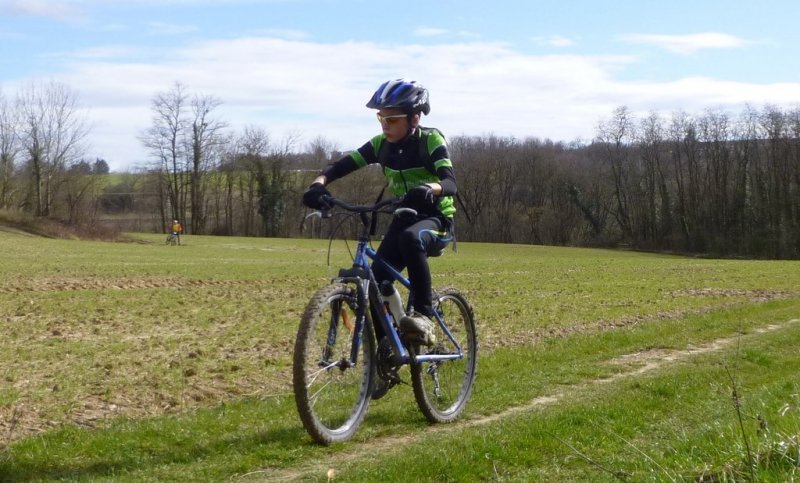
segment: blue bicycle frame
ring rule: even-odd
[[[376,251],[368,245],[368,240],[362,238],[358,243],[353,263],[353,269],[341,271],[338,281],[358,283],[359,299],[359,315],[357,319],[351,356],[351,361],[356,361],[360,347],[367,307],[371,303],[365,295],[371,282],[376,285],[370,266],[369,259],[387,268],[393,278],[407,288],[411,287],[411,282],[392,266],[379,257]],[[376,308],[375,312],[382,315],[380,322],[402,364],[454,360],[464,358],[463,350],[456,340],[443,320],[441,315],[438,311],[434,311],[435,319],[445,334],[457,349],[457,353],[449,354],[434,354],[416,355],[412,357],[401,340],[399,334],[393,325],[391,317],[387,311]],[[382,295],[378,292],[378,297],[382,302]]]

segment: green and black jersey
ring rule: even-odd
[[[443,190],[438,204],[441,214],[451,219],[456,211],[454,200],[456,189],[455,176],[444,137],[437,129],[419,127],[403,140],[397,143],[388,142],[383,134],[377,135],[355,151],[328,166],[321,174],[326,176],[329,183],[369,164],[381,163],[391,193],[400,198],[411,189],[422,184],[435,182],[441,184]]]

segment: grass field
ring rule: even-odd
[[[327,241],[186,236],[182,247],[165,247],[162,235],[133,235],[135,242],[119,243],[57,240],[0,232],[0,447],[0,481],[220,481],[224,480],[449,481],[495,480],[508,481],[786,481],[800,477],[800,288],[800,261],[716,260],[601,250],[459,243],[459,251],[431,261],[436,286],[459,286],[470,298],[477,314],[480,350],[477,388],[462,420],[452,425],[428,425],[416,407],[409,387],[400,387],[373,405],[354,441],[329,447],[314,446],[298,421],[291,392],[291,353],[299,317],[310,295],[348,261],[345,243],[334,243],[332,267],[327,267]]]

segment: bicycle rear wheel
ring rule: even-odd
[[[370,399],[370,389],[375,373],[373,360],[374,340],[371,323],[366,321],[361,339],[361,347],[356,362],[351,361],[351,357],[356,318],[356,293],[354,288],[341,284],[332,284],[319,290],[308,304],[302,317],[295,345],[293,371],[293,384],[296,403],[299,414],[305,428],[314,440],[322,444],[344,441],[352,437],[365,417]]]
[[[434,302],[446,325],[463,352],[463,357],[455,360],[411,364],[412,384],[416,401],[421,411],[430,422],[445,423],[454,421],[462,412],[471,395],[477,371],[477,338],[473,310],[466,298],[457,289],[447,288],[440,292]],[[431,347],[422,347],[419,354],[450,354],[457,353],[457,348],[437,323],[434,328],[437,343]]]

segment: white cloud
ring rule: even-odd
[[[0,0],[0,12],[12,16],[42,16],[60,19],[71,19],[79,15],[79,10],[75,7],[74,2],[57,0]]]
[[[558,36],[554,36],[549,39],[549,45],[556,47],[566,47],[571,46],[575,43],[573,40],[565,37]]]
[[[70,54],[77,59],[118,59],[124,57],[129,57],[138,53],[139,53],[140,49],[134,47],[123,45],[107,45],[105,46],[91,47],[75,53]],[[54,57],[63,54],[53,54]]]
[[[307,40],[311,38],[311,36],[307,31],[292,29],[267,29],[256,32],[252,35],[268,37],[275,37],[288,40]]]
[[[448,36],[456,37],[461,39],[473,41],[484,37],[480,34],[472,31],[466,30],[451,31],[446,29],[431,27],[423,27],[415,28],[412,34],[417,37],[428,38]]]
[[[214,5],[227,5],[257,3],[286,3],[294,0],[138,0],[134,2],[127,0],[0,0],[0,15],[21,16],[36,16],[47,17],[62,21],[72,21],[82,19],[98,6],[105,7],[116,4],[127,5],[135,4],[139,8],[152,5],[160,6],[169,5],[188,6],[192,7]]]
[[[685,55],[692,54],[704,49],[737,48],[746,45],[747,41],[738,37],[722,33],[710,32],[684,35],[665,35],[633,34],[621,36],[620,40],[631,43],[640,43],[654,45],[673,53]]]
[[[555,35],[557,36],[543,37],[534,37],[532,40],[540,45],[544,45],[559,48],[573,46],[576,42],[572,39],[567,37],[561,36]]]
[[[345,149],[357,147],[378,132],[378,126],[365,104],[377,85],[388,79],[403,77],[418,79],[431,90],[432,113],[424,124],[438,127],[449,136],[493,133],[521,138],[532,136],[567,141],[579,138],[592,139],[598,119],[606,117],[618,106],[627,105],[632,111],[697,112],[711,106],[741,107],[744,103],[788,105],[800,102],[800,83],[754,84],[721,81],[711,78],[689,77],[669,82],[620,81],[616,73],[640,61],[633,56],[528,55],[502,43],[477,42],[430,45],[389,45],[366,42],[327,44],[270,37],[252,37],[204,42],[178,49],[162,49],[157,58],[138,51],[133,57],[147,61],[124,60],[124,47],[95,48],[72,55],[68,70],[54,76],[77,90],[95,125],[92,141],[94,152],[108,160],[114,169],[145,159],[146,154],[136,138],[150,123],[150,101],[155,94],[169,89],[176,80],[185,84],[189,92],[216,96],[223,101],[218,114],[237,129],[249,124],[262,126],[276,139],[300,131],[306,141],[321,134]]]

